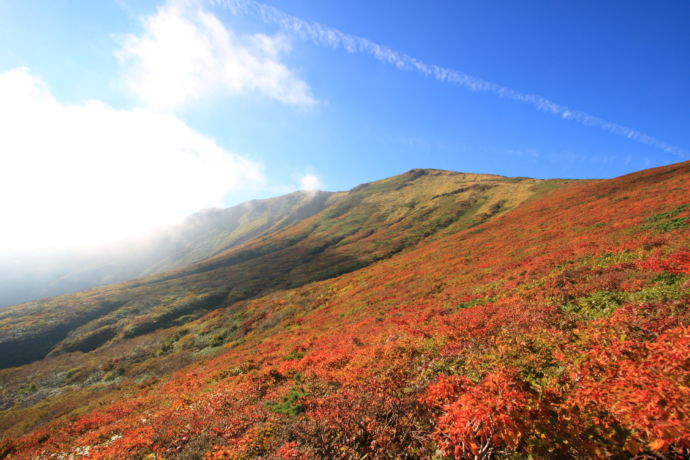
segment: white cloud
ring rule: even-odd
[[[116,110],[98,101],[91,101],[77,105],[63,105],[55,99],[42,81],[23,68],[0,74],[0,216],[0,249],[45,248],[106,241],[120,236],[136,234],[165,223],[173,222],[203,207],[220,206],[227,194],[241,187],[261,186],[264,179],[259,165],[248,159],[224,150],[212,139],[193,130],[175,116],[143,109]]]
[[[321,182],[319,178],[315,175],[310,173],[305,173],[300,179],[300,190],[305,191],[311,192],[321,190],[323,187]]]
[[[124,37],[122,48],[115,54],[125,66],[126,83],[136,96],[148,107],[165,110],[174,110],[218,95],[257,92],[285,104],[308,106],[315,104],[308,85],[279,60],[282,54],[289,51],[289,44],[285,36],[269,36],[260,34],[241,36],[228,29],[212,14],[202,9],[195,1],[171,0],[157,10],[156,14],[143,18],[144,31],[139,35],[128,34]]]

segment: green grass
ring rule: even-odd
[[[657,214],[646,219],[646,223],[643,228],[653,230],[660,233],[670,232],[687,226],[690,221],[690,217],[675,217],[679,214],[689,209],[690,209],[690,204],[684,204],[670,211]]]

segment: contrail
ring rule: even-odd
[[[309,22],[287,14],[273,7],[250,0],[206,0],[213,6],[228,9],[234,14],[242,13],[257,16],[267,23],[277,25],[282,29],[316,44],[337,48],[342,48],[351,53],[360,53],[370,55],[379,61],[393,66],[401,70],[416,71],[440,81],[456,84],[476,92],[485,92],[494,94],[500,97],[532,105],[538,109],[587,126],[591,126],[661,150],[681,158],[687,158],[688,154],[685,150],[633,129],[554,102],[540,95],[523,93],[460,71],[424,63],[408,55],[393,50],[364,38],[348,34],[336,29],[317,23]]]

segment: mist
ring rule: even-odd
[[[135,237],[121,238],[99,244],[81,245],[66,245],[61,247],[37,249],[31,248],[5,250],[0,257],[0,308],[46,297],[75,292],[90,288],[156,274],[200,261],[236,246],[263,233],[279,229],[319,212],[326,206],[326,201],[331,194],[313,189],[305,189],[274,198],[254,200],[228,208],[208,208],[192,214],[177,224],[162,226]]]

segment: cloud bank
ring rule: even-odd
[[[226,8],[234,14],[250,14],[261,18],[264,22],[276,25],[283,30],[315,44],[344,49],[348,52],[366,54],[383,63],[391,65],[401,70],[416,71],[437,80],[458,85],[473,91],[490,93],[500,97],[531,105],[540,110],[589,126],[650,146],[681,158],[688,158],[688,152],[637,130],[558,104],[540,95],[523,93],[460,71],[426,63],[412,57],[371,41],[365,38],[347,34],[337,29],[320,24],[306,21],[287,14],[273,7],[259,3],[253,0],[207,0],[211,6]]]
[[[159,8],[155,14],[142,18],[143,30],[141,34],[127,34],[122,39],[122,47],[115,53],[124,66],[126,84],[136,97],[148,107],[160,110],[178,110],[194,103],[225,95],[254,92],[285,104],[301,106],[311,106],[316,102],[311,95],[309,86],[295,75],[279,58],[291,49],[285,36],[269,36],[261,34],[241,36],[228,29],[212,14],[204,10],[195,2],[179,0],[168,2]]]
[[[242,187],[262,186],[264,180],[259,163],[224,150],[212,139],[195,131],[173,115],[146,109],[118,110],[95,100],[76,105],[63,105],[55,99],[43,81],[22,67],[0,74],[0,188],[2,224],[0,228],[0,249],[35,249],[101,243],[117,237],[137,234],[165,223],[172,223],[204,207],[221,206],[227,194]]]

